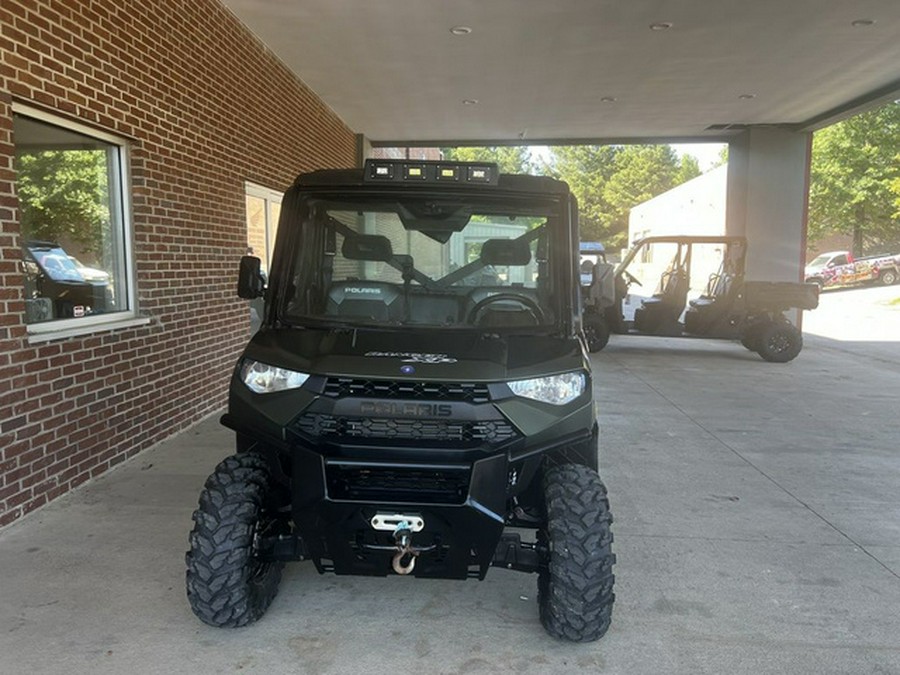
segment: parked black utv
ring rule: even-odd
[[[202,491],[187,554],[187,595],[194,613],[213,626],[242,626],[260,618],[275,597],[284,561],[310,560],[320,573],[455,579],[484,578],[491,566],[538,573],[539,617],[549,634],[572,642],[597,640],[609,629],[614,598],[611,516],[606,489],[600,479],[591,372],[580,324],[576,205],[565,184],[547,178],[501,175],[488,163],[367,161],[364,170],[330,170],[301,175],[285,195],[268,285],[264,291],[259,259],[245,257],[240,265],[239,296],[266,298],[265,318],[234,370],[224,424],[236,432],[237,452],[217,466]]]
[[[25,291],[26,313],[31,323],[53,319],[80,317],[112,310],[112,299],[108,274],[94,270],[98,276],[85,277],[84,268],[79,268],[68,254],[57,243],[42,241],[27,241],[22,249],[25,278]]]

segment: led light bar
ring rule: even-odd
[[[497,185],[499,174],[498,166],[493,163],[473,162],[421,161],[366,159],[364,177],[365,182],[449,182],[463,184]]]

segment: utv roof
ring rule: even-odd
[[[368,159],[365,168],[320,170],[299,175],[293,185],[300,187],[344,187],[353,188],[377,185],[381,188],[408,190],[480,190],[488,191],[499,190],[516,192],[565,195],[569,193],[569,187],[567,183],[546,177],[525,175],[499,174],[497,166],[491,163],[395,160],[374,160]],[[375,172],[382,169],[384,173],[376,177]]]

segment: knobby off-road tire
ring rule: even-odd
[[[190,548],[186,555],[187,570],[186,577],[187,596],[192,610],[203,622],[216,627],[240,627],[256,621],[264,614],[277,593],[284,562],[264,562],[255,557],[254,538],[268,523],[265,507],[270,481],[266,462],[258,454],[246,453],[232,456],[222,461],[207,480],[199,500],[199,508],[193,512],[194,526],[189,538]]]
[[[760,330],[757,345],[757,353],[764,359],[770,362],[783,363],[789,362],[798,356],[802,349],[803,343],[801,332],[791,324],[778,322],[764,325]]]
[[[597,352],[603,349],[609,342],[611,331],[607,322],[604,318],[594,313],[586,313],[583,317],[583,328],[588,348],[591,353]]]
[[[898,282],[898,275],[896,271],[890,269],[888,270],[883,270],[880,274],[878,278],[879,283],[886,286],[893,285]]]
[[[538,575],[538,600],[541,623],[551,636],[573,642],[589,642],[601,638],[609,628],[615,596],[613,568],[615,556],[611,549],[613,538],[611,530],[612,517],[605,487],[595,471],[581,465],[561,465],[546,470],[543,484],[546,512],[546,529],[538,534],[549,549],[548,559]]]

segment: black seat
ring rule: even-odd
[[[685,314],[685,332],[700,335],[708,334],[715,329],[717,324],[727,315],[734,302],[735,296],[739,285],[732,274],[721,272],[711,276],[705,292],[698,298],[690,301],[690,306]]]
[[[634,324],[638,331],[655,334],[677,334],[681,332],[678,320],[687,303],[688,283],[689,285],[687,270],[679,265],[664,274],[661,281],[661,292],[643,301],[642,306],[635,311]]]
[[[348,280],[332,283],[328,293],[325,313],[330,316],[347,317],[376,321],[391,322],[400,320],[402,313],[402,296],[399,290],[392,284],[385,282]]]

